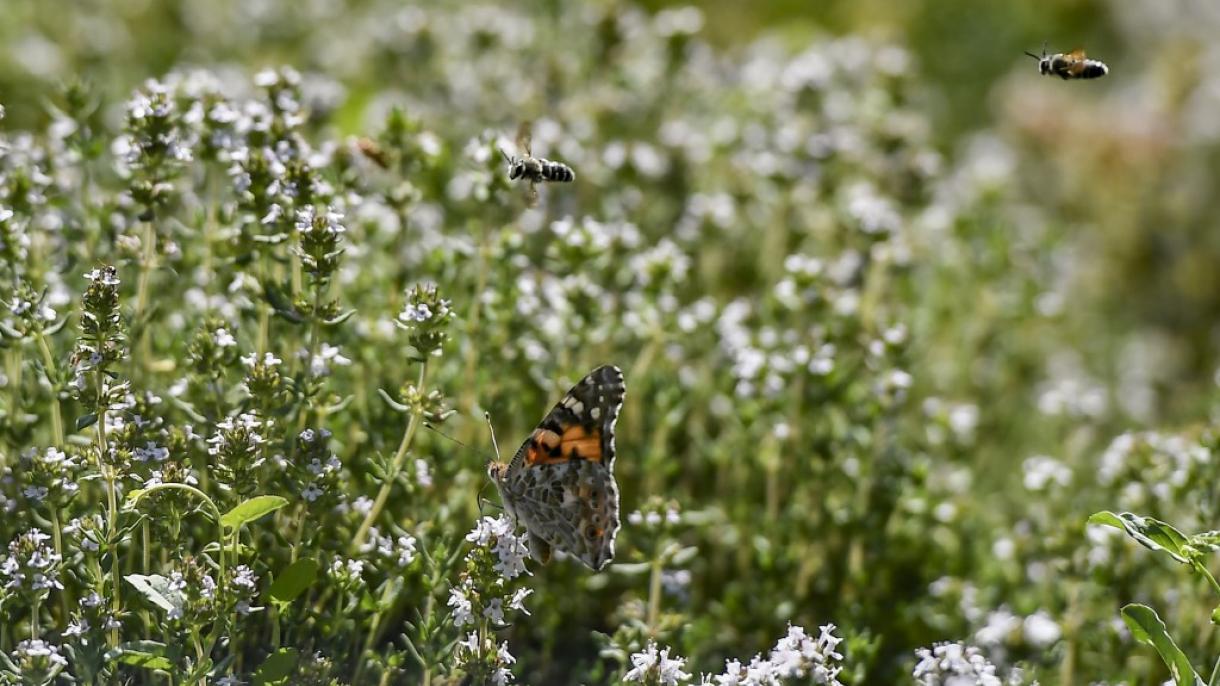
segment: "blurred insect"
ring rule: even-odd
[[[1108,66],[1100,60],[1089,59],[1083,49],[1076,49],[1068,53],[1047,54],[1044,42],[1041,56],[1026,51],[1025,54],[1039,60],[1039,72],[1043,75],[1055,75],[1065,80],[1072,79],[1092,79],[1101,77],[1108,73]]]
[[[384,169],[389,169],[389,160],[384,149],[375,140],[365,137],[356,139],[355,146],[359,152],[378,166]]]
[[[545,182],[558,182],[565,183],[574,181],[575,174],[571,167],[562,163],[531,156],[531,128],[529,122],[523,122],[519,127],[516,143],[523,156],[519,158],[500,151],[509,165],[508,175],[510,180],[524,179],[528,181],[527,201],[530,206],[536,205],[538,194],[535,184]]]

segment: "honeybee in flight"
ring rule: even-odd
[[[524,121],[519,127],[516,143],[523,156],[519,158],[501,151],[508,164],[508,175],[510,180],[524,179],[528,181],[527,201],[530,206],[536,205],[538,194],[535,184],[545,182],[572,182],[575,178],[575,172],[566,164],[532,156],[531,151],[531,125]]]
[[[1079,48],[1068,53],[1058,53],[1048,56],[1044,42],[1041,56],[1026,51],[1025,54],[1039,60],[1039,72],[1043,75],[1055,75],[1065,80],[1072,79],[1091,79],[1098,78],[1107,74],[1109,69],[1107,65],[1099,60],[1087,58],[1085,51]]]

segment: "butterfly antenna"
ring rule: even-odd
[[[468,450],[475,450],[461,441],[438,429],[429,422],[425,422],[424,426],[428,429],[439,435]]]
[[[490,432],[492,444],[496,454],[497,461],[501,461],[501,457],[493,425],[491,420],[490,413],[485,411],[484,416]]]

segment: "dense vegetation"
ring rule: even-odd
[[[0,683],[490,683],[1141,684],[1206,681],[1220,647],[1208,617],[1220,588],[1208,569],[1217,512],[1216,356],[1218,95],[1215,11],[1180,18],[1152,8],[1095,5],[1113,74],[1088,85],[1040,78],[1020,47],[957,91],[928,39],[934,10],[909,10],[910,34],[881,38],[833,2],[833,35],[799,24],[732,36],[733,10],[541,3],[534,7],[388,2],[122,2],[64,13],[52,3],[14,2],[0,31],[0,256]],[[602,362],[622,367],[628,390],[616,437],[623,520],[614,565],[595,575],[571,559],[529,561],[523,534],[497,506],[485,470],[496,449],[483,417],[489,415],[507,457],[569,385]],[[521,122],[532,121],[533,153],[572,165],[576,183],[544,185],[535,208],[504,168]],[[988,94],[975,113],[943,119],[967,94]]]

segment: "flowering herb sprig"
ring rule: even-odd
[[[392,408],[408,415],[407,424],[398,448],[393,457],[379,466],[377,470],[381,484],[373,504],[364,518],[353,539],[353,549],[363,544],[369,530],[377,521],[404,466],[420,423],[424,421],[440,423],[452,414],[452,410],[447,407],[444,394],[437,389],[427,390],[426,385],[430,359],[441,356],[444,344],[450,337],[448,328],[453,316],[449,301],[441,297],[439,290],[434,284],[419,284],[407,292],[406,303],[396,322],[399,328],[407,333],[408,350],[412,359],[419,364],[418,374],[414,382],[405,382],[399,393],[400,399],[396,400],[379,388],[380,397]]]
[[[123,535],[119,522],[119,485],[127,467],[120,459],[108,439],[108,414],[125,405],[131,384],[119,380],[112,367],[127,356],[125,327],[119,305],[119,287],[121,282],[113,265],[90,270],[84,277],[90,282],[83,295],[80,319],[80,333],[73,355],[74,377],[73,386],[82,405],[88,412],[76,421],[77,431],[93,425],[95,429],[95,440],[91,449],[94,462],[106,482],[107,496],[106,537],[102,553],[110,558],[111,613],[119,617],[122,611],[119,548]],[[112,647],[118,643],[118,631],[115,627],[108,635]]]
[[[503,685],[513,681],[511,666],[515,661],[505,642],[497,642],[494,631],[508,625],[508,617],[514,612],[529,614],[523,602],[533,591],[526,587],[514,587],[512,581],[529,572],[524,564],[529,552],[524,537],[516,535],[514,523],[506,514],[496,518],[482,517],[465,539],[472,545],[456,584],[451,590],[447,603],[451,610],[453,625],[460,635],[454,650],[455,663],[466,675],[477,683]]]

